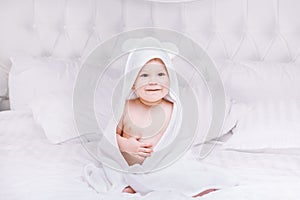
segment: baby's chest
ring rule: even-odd
[[[139,136],[145,139],[148,138],[152,138],[162,134],[165,130],[168,124],[169,118],[165,113],[166,112],[152,112],[148,113],[131,113],[131,115],[126,115],[124,119],[124,123],[123,132],[124,132],[129,135],[134,136]]]

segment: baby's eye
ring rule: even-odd
[[[157,76],[165,76],[166,74],[162,72],[157,74],[159,75]]]
[[[140,77],[148,77],[148,74],[144,74],[146,73],[142,74],[141,73]]]

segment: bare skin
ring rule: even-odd
[[[200,197],[212,192],[219,190],[217,189],[208,189],[196,195],[195,195],[191,197],[197,198],[195,197]]]
[[[208,189],[196,195],[192,196],[194,198],[203,196],[207,194],[218,190],[219,189]],[[136,193],[130,186],[127,186],[122,192],[133,194]]]
[[[127,193],[133,194],[136,193],[130,186],[128,186],[124,188],[122,192]]]
[[[143,66],[136,79],[132,88],[132,89],[138,98],[132,100],[128,100],[125,104],[125,108],[121,119],[116,129],[118,145],[121,152],[128,165],[142,164],[144,160],[152,154],[153,148],[159,141],[168,126],[171,116],[173,107],[173,103],[163,99],[168,95],[170,82],[167,70],[163,62],[159,59],[152,59]]]
[[[158,142],[164,133],[167,127],[171,117],[172,109],[173,104],[165,100],[161,100],[161,102],[154,106],[148,106],[143,104],[138,98],[134,100],[129,100],[126,105],[127,112],[123,114],[122,119],[117,129],[120,150],[123,156],[129,165],[138,164],[142,164],[145,159],[150,156],[153,151],[153,146],[155,146]]]

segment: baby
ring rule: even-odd
[[[182,93],[179,86],[181,78],[176,72],[172,62],[172,55],[163,50],[160,50],[160,44],[155,39],[148,38],[141,40],[141,45],[134,51],[129,54],[127,60],[122,81],[122,88],[116,91],[121,91],[118,96],[116,107],[117,124],[114,118],[111,119],[104,133],[107,134],[107,138],[102,137],[97,150],[100,156],[109,161],[109,166],[104,165],[98,169],[101,180],[98,184],[92,183],[95,187],[105,191],[109,190],[119,192],[146,194],[155,191],[178,191],[184,195],[198,197],[222,188],[236,184],[236,182],[231,180],[232,176],[220,168],[202,162],[197,159],[193,152],[188,149],[184,151],[192,141],[190,137],[194,131],[191,132],[188,121],[189,119],[183,118],[184,114],[191,110],[184,110],[186,103],[185,98],[181,98],[186,93]],[[147,47],[152,43],[156,45],[159,49]],[[122,172],[118,172],[115,167],[121,167]],[[91,173],[86,169],[86,176],[89,177]],[[123,170],[136,173],[124,173]],[[112,144],[118,148],[111,149]],[[187,156],[178,157],[182,153]],[[106,139],[110,139],[110,143],[107,143]],[[176,158],[176,162],[171,162]],[[137,172],[147,172],[142,174]]]
[[[132,88],[137,98],[126,101],[124,111],[120,121],[116,129],[117,140],[120,150],[128,165],[141,164],[153,152],[153,148],[160,140],[169,124],[173,109],[173,103],[164,98],[169,94],[170,80],[167,69],[163,61],[157,57],[148,61],[139,72]],[[218,189],[212,188],[203,191],[193,196],[194,197],[200,197]],[[131,193],[135,193],[135,190],[129,185],[124,188],[122,192]]]
[[[164,133],[170,121],[173,108],[173,103],[164,98],[169,93],[170,81],[167,69],[163,61],[159,58],[153,58],[146,63],[139,72],[132,87],[133,91],[138,98],[126,100],[124,112],[116,129],[118,146],[121,152],[128,165],[142,164],[145,159],[150,156],[153,151],[153,148],[158,142]]]

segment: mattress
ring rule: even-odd
[[[95,161],[88,153],[80,142],[75,141],[59,145],[54,145],[49,143],[44,135],[42,130],[34,124],[31,114],[23,112],[9,111],[0,113],[0,189],[0,196],[2,200],[23,199],[37,200],[56,199],[71,199],[75,200],[86,199],[193,199],[174,192],[151,192],[144,196],[137,194],[116,194],[108,193],[104,194],[98,193],[90,187],[88,185],[83,178],[82,173],[84,165]],[[211,143],[205,145],[215,145],[212,152],[208,156],[201,160],[201,162],[220,166],[236,174],[239,178],[240,184],[237,186],[212,192],[198,199],[275,199],[299,199],[300,195],[300,154],[298,150],[276,150],[262,153],[254,152],[243,152],[224,150],[220,144],[216,145]],[[97,141],[84,143],[93,147],[97,146]]]

